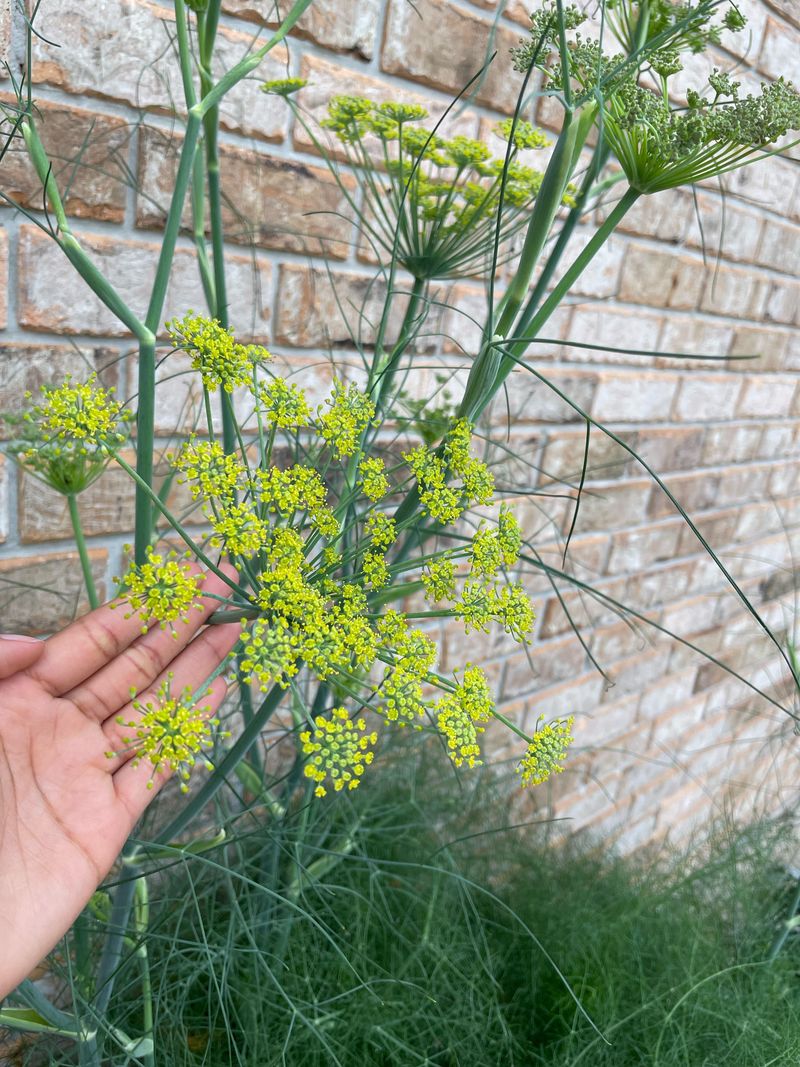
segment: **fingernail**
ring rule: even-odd
[[[23,642],[28,643],[38,643],[40,639],[39,638],[27,635],[7,634],[0,634],[0,640]]]

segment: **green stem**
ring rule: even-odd
[[[72,493],[67,496],[70,517],[76,544],[78,551],[89,603],[92,611],[100,605],[92,572],[91,564],[80,517],[76,494]]]

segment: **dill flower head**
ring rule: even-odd
[[[461,598],[455,606],[456,614],[464,620],[466,633],[473,629],[488,633],[490,624],[496,622],[519,643],[526,643],[533,628],[535,614],[531,602],[521,585],[505,585],[500,588],[480,581],[465,582]]]
[[[125,615],[126,619],[137,613],[146,622],[151,619],[158,620],[162,629],[170,628],[174,638],[178,636],[174,626],[175,619],[188,623],[190,610],[202,610],[201,586],[204,579],[202,574],[193,573],[187,558],[179,559],[174,551],[165,558],[151,548],[148,552],[146,564],[132,565],[124,579],[115,579],[121,587],[121,602],[129,604],[131,610]],[[146,633],[148,629],[146,623],[142,628],[142,633]]]
[[[491,718],[494,707],[487,679],[478,667],[467,665],[462,682],[457,681],[455,690],[441,698],[436,704],[437,726],[446,739],[449,753],[455,766],[460,767],[466,762],[470,768],[480,764],[479,734],[485,729],[481,724]]]
[[[537,725],[537,729],[516,769],[517,773],[521,774],[523,786],[543,784],[553,773],[561,773],[564,769],[560,762],[565,759],[569,747],[573,741],[572,728],[575,718],[571,716],[564,720],[559,719],[543,726]]]
[[[138,750],[131,763],[135,768],[145,759],[151,763],[154,775],[160,771],[168,770],[177,771],[181,779],[181,792],[188,792],[187,782],[194,766],[204,750],[212,747],[215,728],[219,726],[219,719],[210,717],[210,707],[197,706],[191,686],[176,695],[171,692],[172,671],[159,688],[154,700],[142,703],[134,699],[132,705],[139,718],[127,720],[120,716],[117,723],[134,731],[132,736],[122,738],[124,744]],[[209,771],[213,767],[207,760],[202,760]],[[152,776],[147,787],[153,788]],[[219,736],[228,737],[230,733],[224,732]],[[116,753],[108,752],[110,758]]]
[[[92,374],[83,384],[73,383],[71,376],[67,375],[63,384],[57,387],[41,386],[41,401],[22,417],[28,425],[32,440],[40,444],[60,442],[74,446],[78,450],[83,449],[102,452],[113,451],[127,438],[121,430],[121,424],[134,418],[132,413],[125,411],[115,399],[113,389],[105,389],[97,384],[97,374]],[[25,393],[26,399],[31,399],[31,393]]]
[[[262,347],[237,343],[232,331],[223,327],[218,320],[196,315],[191,311],[182,319],[175,319],[166,323],[168,333],[175,346],[184,350],[190,354],[192,367],[200,372],[204,386],[210,391],[215,391],[219,386],[231,394],[236,386],[251,384],[254,366],[271,358],[270,353]]]
[[[208,509],[206,513],[214,532],[210,540],[211,546],[245,558],[251,558],[266,546],[269,535],[269,527],[248,502],[226,504],[215,511]]]
[[[390,484],[385,472],[385,463],[380,457],[364,457],[359,465],[362,492],[371,502],[377,502],[389,492]]]
[[[344,706],[332,709],[329,718],[319,715],[314,719],[315,729],[301,732],[300,740],[304,754],[309,757],[304,769],[305,776],[316,782],[315,796],[326,796],[325,782],[329,780],[335,791],[357,788],[367,766],[372,763],[374,756],[373,748],[377,741],[377,731],[368,732],[364,718],[352,720]]]
[[[258,392],[260,408],[265,418],[275,426],[284,429],[306,426],[311,417],[311,410],[302,389],[280,377],[276,377],[267,385],[261,386]]]
[[[225,452],[221,444],[193,437],[183,445],[177,457],[170,457],[171,465],[184,476],[178,479],[179,484],[189,482],[192,499],[202,499],[216,498],[224,501],[233,499],[237,489],[245,478],[246,470],[236,457]]]
[[[318,408],[319,420],[319,432],[338,458],[349,457],[355,452],[363,432],[375,417],[375,406],[368,396],[353,383],[346,387],[343,383],[336,381],[333,386],[333,392],[326,402],[328,411],[323,407]]]
[[[455,595],[455,566],[452,560],[445,557],[432,562],[422,576],[422,580],[425,590],[425,596],[427,600],[439,601],[452,599]]]
[[[500,511],[497,528],[481,527],[474,535],[470,549],[473,574],[485,577],[492,577],[504,566],[512,566],[517,560],[522,543],[521,532],[516,519],[510,509],[503,505]]]
[[[512,182],[502,159],[493,159],[487,143],[458,134],[448,138],[420,123],[428,116],[424,106],[397,102],[377,103],[365,97],[337,96],[331,100],[323,127],[333,131],[347,152],[363,191],[363,208],[359,212],[359,221],[372,246],[385,261],[394,259],[417,279],[473,276],[485,269],[492,256],[486,254],[498,233],[501,260],[511,255],[509,238],[526,224],[543,176],[529,167]],[[540,147],[548,142],[527,123],[522,123],[512,139],[509,162],[513,166],[519,149]],[[382,161],[380,167],[372,163],[375,155]]]

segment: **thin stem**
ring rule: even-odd
[[[67,494],[70,518],[80,561],[90,607],[93,611],[100,605],[92,571],[91,564],[80,517],[76,494]]]

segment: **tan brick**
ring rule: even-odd
[[[773,157],[767,160],[759,161],[757,165],[742,167],[725,177],[728,192],[745,200],[758,209],[763,207],[785,218],[790,212],[795,219],[800,208],[793,206],[797,204],[796,193],[798,182],[797,167],[790,161]]]
[[[49,554],[0,559],[0,613],[4,632],[39,634],[58,630],[89,609],[85,595],[79,559],[76,553]],[[107,552],[103,549],[91,549],[90,556],[93,573],[100,598],[105,599],[106,593],[104,579],[107,562]]]
[[[349,68],[343,69],[340,63],[306,53],[301,61],[301,75],[309,80],[301,99],[311,121],[311,127],[326,117],[328,104],[333,96],[341,93],[365,96],[379,102],[389,99],[405,103],[422,103],[429,112],[428,125],[436,124],[444,114],[448,104],[426,97],[423,87],[403,87]],[[478,135],[479,121],[475,112],[468,109],[452,121],[448,118],[440,129],[448,136],[458,133],[473,137]],[[312,140],[301,124],[295,122],[292,139],[297,147],[316,152]],[[323,136],[322,141],[328,151],[339,158],[344,158],[345,154],[335,138]]]
[[[763,318],[767,321],[788,324],[796,322],[800,316],[800,282],[793,280],[770,279],[767,285],[766,303],[763,309]]]
[[[764,428],[758,447],[752,454],[759,458],[770,459],[794,455],[797,454],[798,434],[796,425],[769,425]]]
[[[345,196],[327,169],[251,151],[222,146],[220,154],[225,237],[232,242],[343,259],[347,254],[353,228],[347,217],[352,215]],[[137,196],[137,226],[145,228],[163,228],[176,174],[181,141],[153,127],[145,127],[140,134],[139,167],[139,188]],[[356,184],[349,175],[341,175],[344,187],[354,190]],[[191,228],[191,213],[187,202],[184,226]]]
[[[719,549],[726,545],[736,537],[738,540],[737,525],[741,515],[737,508],[708,515],[698,515],[692,516],[694,524],[708,543],[715,549]],[[683,524],[680,544],[677,554],[679,556],[694,554],[701,551],[701,544],[697,537],[688,525]]]
[[[696,307],[701,296],[705,280],[705,269],[702,262],[685,256],[678,256],[631,244],[625,253],[619,290],[619,298],[626,301],[647,304],[653,307],[667,307],[679,309],[692,309]]]
[[[595,487],[589,492],[583,493],[575,530],[583,531],[596,530],[614,530],[642,522],[645,518],[650,486],[647,481],[637,481],[602,487]]]
[[[599,374],[591,415],[600,422],[615,420],[627,422],[650,422],[669,419],[674,396],[679,382],[678,377],[658,372],[654,373],[626,371]]]
[[[702,464],[713,465],[742,462],[752,458],[756,455],[761,437],[761,426],[740,426],[710,425],[707,430],[702,453]]]
[[[671,471],[675,471],[696,468],[701,452],[704,432],[703,428],[687,427],[656,428],[644,427],[638,432],[637,443],[637,451],[653,470],[660,474]],[[630,469],[640,474],[643,468],[633,460]]]
[[[46,82],[74,95],[103,96],[144,109],[171,112],[176,107],[183,111],[183,94],[179,68],[171,43],[175,35],[174,10],[143,0],[106,0],[101,4],[86,4],[78,0],[55,0],[41,10],[36,22],[39,33],[33,37],[33,83]],[[225,98],[220,109],[223,127],[270,140],[281,140],[287,123],[286,105],[281,99],[260,93],[257,79],[285,77],[286,49],[282,46],[272,51],[259,67],[257,75],[241,81]],[[217,41],[215,74],[219,75],[234,66],[253,46],[252,34],[220,26]]]
[[[701,310],[741,318],[759,319],[764,315],[769,290],[767,280],[751,272],[722,266],[709,273],[700,306]]]
[[[99,536],[133,530],[134,484],[128,474],[112,464],[98,480],[78,497],[82,528],[86,536]],[[23,543],[40,542],[73,537],[66,498],[32,477],[21,471],[19,484],[18,507],[19,536]]]
[[[778,375],[754,375],[746,380],[737,407],[737,416],[743,418],[757,418],[761,419],[785,417],[790,413],[797,381],[793,377]]]
[[[36,117],[38,131],[52,167],[67,213],[76,216],[119,222],[124,218],[126,195],[125,179],[131,127],[127,120],[37,100]],[[25,207],[41,210],[43,202],[42,186],[27,155],[23,140],[19,138],[12,141],[3,159],[0,180],[4,194]]]
[[[737,399],[742,388],[741,377],[721,374],[693,374],[682,377],[674,408],[674,417],[681,421],[708,421],[712,419],[728,419],[734,417]]]
[[[731,363],[731,369],[739,370],[746,375],[760,371],[771,371],[789,369],[785,364],[791,333],[759,326],[741,325],[736,328],[734,334],[729,353],[732,356],[756,356],[758,359]]]
[[[20,226],[17,268],[19,292],[18,301],[18,321],[25,327],[68,334],[81,333],[117,336],[127,336],[125,328],[86,285],[54,242],[33,226]],[[147,307],[159,249],[158,244],[126,240],[116,237],[78,234],[86,251],[135,313],[143,315]],[[226,257],[231,324],[244,336],[264,337],[269,319],[267,300],[270,288],[271,267],[268,263],[244,255]],[[175,254],[162,320],[185,313],[190,308],[201,309],[204,303],[194,251],[180,247]]]
[[[6,456],[0,454],[0,542],[6,541],[9,530],[9,510],[10,508],[8,486],[8,479],[11,462]]]
[[[0,79],[6,78],[5,64],[10,63],[11,57],[12,2],[12,0],[0,0]]]
[[[632,656],[615,665],[611,673],[613,686],[605,690],[604,701],[615,701],[632,693],[639,692],[648,685],[663,677],[667,670],[669,659],[669,651],[664,649]]]
[[[376,283],[373,276],[340,271],[331,276],[322,270],[291,264],[281,266],[275,336],[280,343],[301,347],[353,346],[353,337],[360,337],[363,343],[371,343],[383,308],[385,289]],[[395,337],[399,329],[403,298],[395,297],[388,337]]]
[[[755,261],[773,269],[793,275],[800,273],[800,229],[795,225],[788,225],[771,218],[765,218],[762,238]]]
[[[0,329],[5,329],[8,322],[8,295],[9,273],[9,248],[8,235],[5,228],[0,228]]]
[[[351,52],[365,59],[370,59],[374,52],[375,40],[381,6],[380,0],[314,0],[290,33],[294,36],[302,37],[333,51],[340,52]],[[277,25],[275,14],[276,5],[258,0],[224,0],[223,9],[233,15],[273,27]],[[292,7],[288,0],[280,0],[276,7],[282,17]]]
[[[655,563],[675,557],[684,525],[679,522],[668,522],[631,531],[623,531],[615,534],[607,566],[608,573],[630,572],[643,570]]]
[[[699,224],[696,216],[687,233],[687,245],[704,249],[710,263],[715,263],[718,256],[739,261],[754,261],[762,232],[763,222],[755,210],[739,206],[731,202],[723,203],[718,197],[697,193],[697,211],[699,215]]]
[[[24,344],[13,343],[0,346],[0,413],[21,414],[25,403],[24,394],[28,391],[36,395],[43,384],[59,384],[68,373],[83,381],[93,371],[100,373],[104,386],[118,386],[117,368],[109,365],[117,353],[107,348],[72,347],[68,345]],[[0,438],[13,437],[13,430],[0,419]]]
[[[573,285],[571,291],[574,295],[604,298],[616,293],[620,283],[620,278],[627,246],[620,238],[612,236],[595,255]],[[588,230],[579,230],[570,242],[570,254],[577,256],[593,235]]]
[[[561,399],[553,389],[530,373],[517,367],[509,376],[506,383],[509,409],[511,419],[535,422],[574,422],[582,417],[571,404]],[[548,370],[546,376],[548,381],[567,396],[572,402],[585,411],[590,409],[597,378],[594,372],[576,369],[570,371]]]
[[[641,197],[625,215],[618,226],[618,231],[654,238],[676,244],[682,243],[692,228],[695,212],[691,194],[681,189],[671,189],[655,196]],[[610,213],[610,209],[603,207],[598,212],[598,218],[603,219]]]
[[[774,80],[782,77],[796,85],[800,84],[800,32],[795,31],[783,21],[771,18],[767,20],[765,34],[758,62],[760,70]]]
[[[585,431],[551,434],[548,440],[540,466],[542,475],[547,478],[576,482],[580,480],[585,450]],[[623,476],[626,465],[630,460],[630,456],[615,440],[598,431],[590,433],[588,462],[586,478],[590,481],[594,479],[607,480]],[[618,435],[635,446],[636,434],[627,432]]]
[[[757,465],[753,464],[746,467],[734,467],[726,468],[719,476],[716,495],[716,503],[720,506],[725,506],[730,504],[759,499],[767,487],[770,477],[774,472],[772,467],[764,465]]]
[[[681,505],[691,515],[694,511],[707,508],[715,502],[720,476],[704,471],[667,478],[665,483]],[[649,508],[649,514],[654,518],[676,514],[677,509],[658,485],[653,487],[653,493]]]
[[[621,601],[634,607],[639,611],[645,612],[660,604],[668,602],[686,593],[693,579],[694,565],[690,562],[682,562],[672,566],[631,576],[628,580]]]
[[[659,334],[663,320],[660,316],[637,310],[579,305],[574,308],[567,335],[569,341],[609,347],[601,351],[573,346],[561,349],[562,357],[573,361],[597,363],[632,364],[644,366],[653,366],[653,357],[612,351],[612,349],[634,349],[645,352],[657,350]],[[537,344],[536,351],[538,358],[539,348]]]
[[[695,315],[673,315],[665,320],[664,329],[659,344],[660,350],[677,354],[708,356],[723,356],[727,354],[734,335],[734,326],[700,318]],[[673,369],[684,368],[692,370],[702,369],[703,361],[690,359],[666,358],[657,360],[656,365]]]
[[[517,44],[518,35],[501,25],[493,31],[491,23],[454,7],[444,0],[422,0],[410,6],[403,0],[390,0],[386,21],[381,58],[381,69],[452,92],[461,92],[493,54],[497,53],[479,85],[470,89],[478,101],[503,112],[513,111],[523,78],[509,68],[508,51]]]

